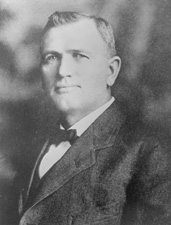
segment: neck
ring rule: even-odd
[[[81,111],[81,109],[78,113],[78,111],[67,112],[63,113],[61,111],[61,122],[62,126],[66,129],[70,128],[72,126],[80,120],[84,118],[86,116],[94,111],[105,104],[106,103],[111,99],[111,97],[102,103],[98,105],[90,110],[87,110],[87,112],[84,108],[84,111]]]
[[[70,113],[72,112],[68,113],[62,113],[61,116],[62,114],[61,118],[61,122],[62,126],[66,129],[70,128],[72,126],[84,117],[90,113],[84,113],[84,114],[76,112],[74,113],[75,112]]]

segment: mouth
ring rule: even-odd
[[[69,93],[76,90],[76,89],[80,87],[76,85],[67,85],[65,86],[56,86],[54,90],[55,90],[56,93],[60,94],[65,93]]]

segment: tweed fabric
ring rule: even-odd
[[[168,153],[158,142],[158,140],[154,137],[141,126],[135,126],[122,115],[115,102],[84,132],[70,148],[64,156],[51,168],[38,185],[34,196],[30,196],[36,165],[34,170],[27,194],[27,200],[23,207],[21,218],[20,225],[57,225],[132,225],[169,225],[171,220],[171,198],[170,165]]]

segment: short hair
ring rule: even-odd
[[[108,49],[109,55],[111,57],[115,56],[116,54],[115,44],[115,40],[112,27],[105,19],[91,15],[83,13],[74,12],[68,11],[58,12],[60,11],[55,11],[50,17],[49,15],[48,21],[44,29],[43,30],[43,35],[49,30],[54,27],[76,22],[80,21],[82,19],[88,19],[93,21],[102,38],[106,44]]]

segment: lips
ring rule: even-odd
[[[60,85],[55,87],[55,92],[58,93],[67,93],[71,92],[75,90],[80,86],[77,85]]]

